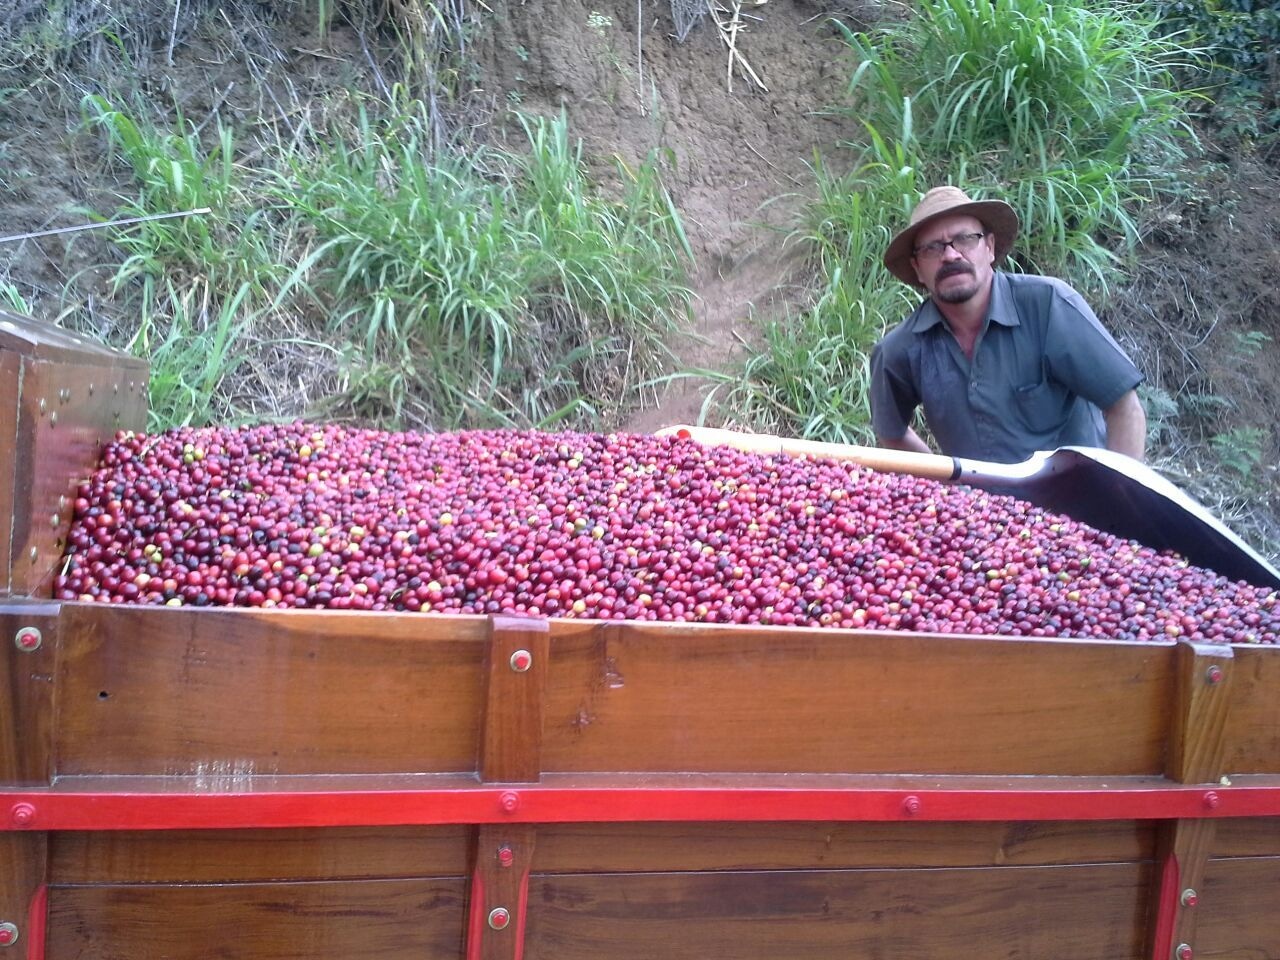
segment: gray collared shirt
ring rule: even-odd
[[[927,425],[947,455],[1001,462],[1020,462],[1037,450],[1050,450],[1066,445],[1105,447],[1106,430],[1102,412],[1143,381],[1141,374],[1077,292],[1059,279],[995,272],[989,313],[976,342],[972,361],[965,355],[930,298],[883,338],[872,352],[871,404],[873,429],[880,438],[893,439],[904,437],[917,408],[922,406]]]

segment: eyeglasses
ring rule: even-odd
[[[960,233],[949,240],[938,240],[916,247],[913,252],[918,259],[929,260],[940,258],[948,246],[952,247],[962,255],[972,252],[988,233],[980,232]]]

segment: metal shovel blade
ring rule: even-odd
[[[1107,532],[1137,541],[1158,550],[1173,549],[1194,565],[1205,567],[1233,580],[1242,580],[1261,586],[1280,587],[1280,572],[1198,503],[1153,470],[1127,456],[1100,448],[1069,447],[1038,453],[1018,464],[1004,464],[860,446],[791,439],[704,427],[672,426],[658,432],[764,454],[786,454],[855,462],[875,470],[964,483],[995,493],[1012,495]]]
[[[1197,566],[1206,567],[1232,580],[1242,580],[1261,586],[1280,587],[1280,573],[1200,504],[1156,472],[1133,459],[1105,449],[1070,447],[1039,453],[1021,464],[1005,465],[956,458],[959,474],[956,480],[993,492],[1011,494],[1099,529],[1138,541],[1154,549],[1172,549]]]

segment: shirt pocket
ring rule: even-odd
[[[1063,387],[1045,378],[1040,381],[1016,387],[1014,393],[1018,416],[1029,430],[1039,433],[1048,433],[1060,429],[1067,419],[1070,397]]]

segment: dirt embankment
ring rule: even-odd
[[[567,113],[572,133],[583,138],[586,151],[602,167],[616,155],[631,164],[657,149],[669,157],[666,180],[680,211],[697,260],[691,282],[696,295],[691,335],[673,345],[685,367],[727,369],[754,334],[760,318],[775,313],[798,294],[789,284],[798,262],[785,237],[814,181],[808,166],[818,150],[829,157],[840,140],[855,135],[850,122],[829,112],[841,100],[849,75],[848,51],[829,20],[835,14],[857,23],[834,4],[783,0],[743,5],[732,53],[723,32],[708,15],[678,42],[670,4],[557,0],[532,0],[525,4],[499,4],[487,20],[478,56],[482,81],[501,113],[508,109]],[[697,418],[708,382],[700,377],[676,380],[624,426],[641,431]]]

